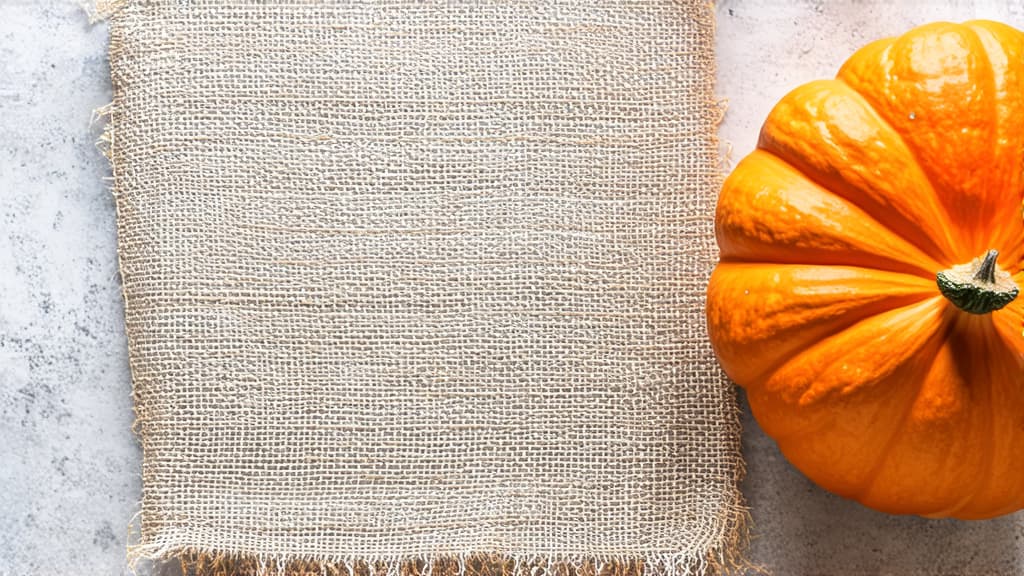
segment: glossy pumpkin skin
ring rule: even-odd
[[[975,21],[963,24],[935,23],[863,47],[844,64],[836,79],[817,81],[797,88],[776,105],[763,126],[758,149],[741,161],[724,184],[715,217],[721,258],[708,287],[707,314],[711,341],[726,374],[746,389],[755,418],[793,464],[821,487],[885,512],[940,517],[987,518],[1024,508],[1024,295],[996,312],[979,315],[960,311],[938,292],[936,273],[998,249],[998,265],[1024,288],[1024,33],[995,22]]]

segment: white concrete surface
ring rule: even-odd
[[[0,576],[63,574],[116,576],[122,573],[127,530],[140,490],[140,452],[130,430],[133,419],[116,257],[114,206],[104,178],[109,174],[106,163],[94,144],[99,132],[90,122],[93,110],[111,100],[105,29],[91,27],[76,3],[58,1],[0,0]]]
[[[124,546],[139,493],[140,453],[131,432],[132,412],[116,261],[113,205],[107,187],[108,167],[94,145],[99,129],[90,123],[91,111],[110,100],[105,26],[90,27],[74,0],[0,0],[0,576],[32,576],[38,574],[123,575]],[[932,521],[883,515],[825,493],[793,470],[747,414],[744,441],[749,473],[744,488],[755,520],[749,557],[778,576],[882,574],[977,574],[1010,575],[1024,573],[1024,513],[987,522]],[[719,5],[719,93],[730,102],[722,133],[737,159],[753,148],[760,123],[774,102],[796,84],[833,74],[847,54],[870,39],[895,34],[928,20],[990,17],[1024,27],[1024,2],[987,0],[888,1],[884,0],[722,0]]]

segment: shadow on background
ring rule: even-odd
[[[741,391],[740,398],[744,424],[743,447],[748,469],[742,489],[754,516],[748,558],[778,576],[807,576],[965,574],[1015,575],[1024,573],[1018,548],[1023,548],[1024,513],[983,521],[932,520],[879,513],[829,493],[814,485],[784,459],[773,440],[766,436],[752,416],[745,395]]]
[[[175,561],[168,561],[170,562],[152,563],[147,562],[144,570],[140,566],[139,576],[187,576],[182,572],[180,563]]]

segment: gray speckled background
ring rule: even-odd
[[[131,431],[132,411],[117,269],[113,202],[108,191],[106,162],[95,146],[101,127],[91,122],[92,111],[110,101],[105,26],[89,26],[84,12],[71,0],[0,0],[0,576],[26,576],[46,573],[124,575],[124,550],[140,490],[140,451]],[[744,442],[749,474],[744,486],[755,521],[749,557],[777,575],[916,574],[1024,574],[1024,513],[986,522],[932,521],[879,514],[820,491],[787,464],[746,412]],[[847,1],[781,0],[722,0],[719,4],[719,93],[730,101],[722,132],[736,159],[752,150],[759,126],[773,103],[794,85],[832,74],[850,52],[872,38],[895,34],[928,20],[990,17],[1024,28],[1024,2],[987,0]]]
[[[69,1],[0,0],[0,576],[25,576],[48,573],[112,575],[122,573],[127,527],[140,492],[140,452],[130,430],[133,418],[117,266],[114,206],[107,185],[108,167],[95,146],[99,128],[90,124],[93,110],[111,100],[104,27],[90,27],[81,8]]]

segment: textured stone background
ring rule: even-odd
[[[108,189],[106,162],[95,146],[100,130],[91,121],[92,111],[111,100],[104,27],[90,27],[82,9],[70,1],[0,0],[0,576],[33,576],[39,574],[121,575],[127,531],[140,491],[140,451],[130,431],[133,418],[117,264],[114,205]]]
[[[117,270],[113,203],[107,188],[107,163],[95,146],[100,126],[91,122],[92,111],[110,100],[105,26],[89,26],[84,13],[73,0],[0,0],[0,576],[47,574],[124,575],[124,550],[140,489],[140,452],[130,429],[133,420]],[[749,557],[777,575],[928,574],[1024,574],[1024,513],[987,522],[932,521],[879,514],[820,491],[787,464],[746,412],[744,442],[749,474],[744,487],[755,520]],[[719,93],[730,102],[722,133],[736,160],[753,148],[760,122],[777,99],[798,83],[833,74],[848,53],[875,37],[892,35],[930,20],[990,17],[1024,28],[1024,2],[987,0],[835,0],[722,0],[719,4]]]

